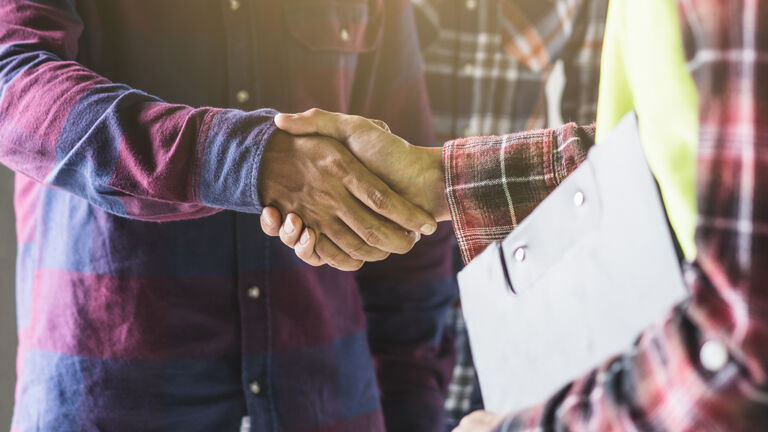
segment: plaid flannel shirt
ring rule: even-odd
[[[434,119],[434,127],[440,142],[466,136],[502,134],[545,127],[547,123],[547,104],[559,105],[563,119],[583,124],[595,122],[601,52],[607,6],[607,0],[560,0],[545,2],[537,0],[411,0],[415,7],[428,91]],[[565,85],[562,101],[547,101],[546,84],[554,65],[561,59],[564,65]]]
[[[768,19],[768,2],[759,0],[678,0],[687,57],[700,95],[700,141],[698,145],[698,197],[697,259],[686,268],[686,278],[692,297],[673,309],[664,319],[644,331],[633,346],[562,389],[547,402],[508,417],[499,429],[535,431],[575,430],[596,431],[635,430],[674,431],[765,431],[768,427],[768,243],[768,112],[764,108],[768,95],[768,29],[758,24]],[[561,128],[500,137],[463,139],[448,143],[444,151],[448,196],[455,227],[465,259],[471,259],[492,241],[501,239],[582,162],[594,141],[592,129],[569,124]],[[726,348],[722,363],[711,360],[718,357],[718,347]]]
[[[549,2],[538,0],[411,0],[415,7],[428,92],[434,119],[434,127],[440,143],[459,137],[478,135],[495,135],[540,128],[548,124],[548,104],[558,106],[562,119],[588,125],[595,121],[602,44],[608,0],[560,0]],[[456,339],[457,362],[445,404],[448,423],[454,425],[465,415],[478,407],[477,383],[468,341],[461,313],[453,313],[448,320]],[[546,85],[555,64],[563,60],[565,83],[562,100],[547,100]]]
[[[443,432],[443,393],[452,367],[452,354],[441,345],[442,321],[456,294],[450,270],[449,231],[425,238],[410,254],[367,265],[357,274],[303,264],[290,249],[260,232],[257,186],[260,156],[274,129],[275,109],[292,113],[315,107],[381,118],[413,142],[427,145],[433,141],[412,10],[407,0],[0,0],[0,162],[16,171],[18,361],[13,431],[236,431],[246,422],[252,431],[384,431],[428,431]]]

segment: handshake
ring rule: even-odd
[[[313,266],[326,264],[342,270],[357,270],[364,262],[384,260],[391,253],[403,254],[409,251],[422,235],[435,233],[438,221],[449,220],[450,215],[446,198],[441,149],[414,146],[390,132],[386,124],[380,121],[313,109],[301,114],[280,114],[274,120],[279,129],[264,150],[258,181],[259,196],[265,207],[261,217],[262,228],[267,235],[280,237],[304,261]]]

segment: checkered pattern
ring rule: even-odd
[[[446,229],[421,241],[412,253],[365,267],[357,274],[307,266],[288,248],[260,232],[257,187],[261,154],[275,128],[272,119],[277,111],[296,112],[315,107],[381,118],[413,143],[430,144],[433,139],[412,11],[407,0],[283,0],[0,0],[0,162],[16,171],[18,371],[12,431],[238,431],[247,415],[251,431],[384,431],[443,431],[443,400],[453,356],[441,343],[443,319],[456,294],[450,267],[450,235]]]
[[[473,393],[476,387],[476,375],[471,355],[470,349],[457,349],[456,364],[454,368],[452,378],[448,388],[448,395],[445,402],[445,408],[447,413],[452,413],[456,412],[465,413],[469,412],[474,408],[472,403]],[[467,332],[461,308],[455,308],[450,311],[447,325],[453,332],[456,347],[468,347],[469,345]],[[460,418],[450,419],[454,423],[458,422]]]
[[[444,148],[444,161],[448,200],[455,231],[464,261],[468,262],[492,243],[503,239],[566,177],[585,159],[588,149],[594,142],[594,127],[583,128],[571,123],[557,130],[541,130],[494,137],[475,137],[450,141]]]
[[[509,417],[500,429],[506,431],[605,431],[628,430],[667,431],[763,431],[768,429],[768,268],[768,115],[765,109],[768,83],[768,28],[759,24],[768,20],[768,2],[759,0],[678,0],[685,48],[700,98],[700,140],[698,144],[698,197],[697,258],[685,271],[692,297],[673,309],[666,318],[642,332],[633,347],[571,383],[545,403]],[[569,125],[555,131],[541,131],[503,137],[467,139],[449,143],[444,152],[451,209],[464,256],[469,260],[490,242],[511,229],[583,160],[592,142],[591,130]],[[719,350],[704,349],[719,346],[726,351],[719,365]]]
[[[547,104],[555,104],[564,119],[585,124],[595,122],[601,51],[607,5],[607,0],[561,0],[550,2],[538,0],[411,0],[415,7],[429,96],[434,118],[434,125],[440,143],[459,137],[478,135],[496,135],[544,127],[548,123]],[[455,423],[476,406],[470,403],[476,385],[468,338],[462,325],[463,321],[459,312],[453,323],[456,336],[457,364],[446,402],[446,412],[449,423]],[[546,84],[555,62],[563,61],[566,83],[562,101],[546,100]]]
[[[477,135],[494,135],[545,127],[547,123],[547,103],[559,104],[564,120],[587,124],[595,120],[602,40],[608,0],[560,0],[549,2],[534,0],[412,0],[416,7],[429,96],[434,117],[435,130],[441,140]],[[563,61],[566,79],[563,101],[547,101],[545,87],[551,71],[558,59]]]

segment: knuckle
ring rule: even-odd
[[[306,110],[306,115],[312,117],[316,116],[320,114],[321,114],[322,109],[321,111],[319,108],[312,108],[307,111]]]
[[[338,178],[346,178],[349,174],[349,167],[347,162],[343,158],[339,157],[334,157],[328,162],[328,167],[332,175]]]
[[[334,267],[339,268],[339,267],[342,262],[341,251],[337,251],[333,250],[335,251],[329,251],[325,253],[324,259],[328,264]]]
[[[321,188],[313,191],[314,198],[317,202],[322,203],[334,203],[337,199],[337,194],[333,191],[328,188]]]
[[[350,246],[346,252],[351,258],[361,260],[367,258],[367,250],[366,246],[363,242],[358,240],[354,240],[349,246]]]
[[[376,247],[382,245],[383,239],[381,235],[375,229],[369,228],[364,231],[363,235],[363,239],[368,245]]]
[[[350,116],[350,122],[355,126],[361,126],[367,124],[368,124],[368,119],[358,115],[352,115],[354,116]]]
[[[383,211],[387,209],[389,205],[389,198],[386,193],[376,188],[372,187],[367,193],[368,200],[369,200],[371,205],[374,210]]]

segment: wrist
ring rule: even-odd
[[[427,195],[426,200],[429,208],[425,209],[431,213],[438,222],[451,220],[451,217],[446,194],[444,170],[442,156],[442,148],[422,148],[426,161],[425,165],[426,167],[424,178],[424,190]]]
[[[277,206],[279,197],[284,196],[285,191],[281,189],[282,184],[281,179],[286,169],[286,164],[293,160],[291,156],[293,148],[290,135],[280,130],[276,130],[271,136],[268,141],[264,146],[259,172],[257,186],[258,197],[263,206]]]

